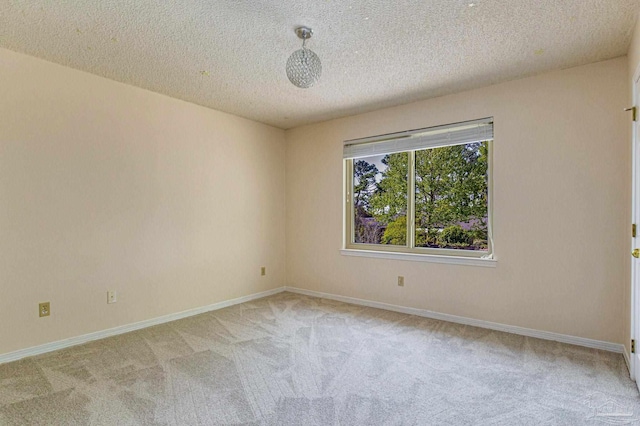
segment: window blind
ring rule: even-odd
[[[493,139],[493,118],[488,118],[439,126],[370,137],[345,141],[343,149],[343,159],[350,159],[408,151],[485,141]]]

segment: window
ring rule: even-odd
[[[400,252],[418,254],[490,258],[492,251],[491,226],[491,143],[493,139],[493,119],[482,119],[473,121],[348,141],[343,144],[346,176],[345,248],[383,252]]]

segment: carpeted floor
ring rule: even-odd
[[[286,425],[445,425],[629,424],[640,423],[640,397],[627,372],[622,355],[288,293],[283,293],[264,299],[12,363],[0,365],[0,425],[148,425],[245,424]]]

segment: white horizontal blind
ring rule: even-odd
[[[343,158],[348,159],[395,153],[400,152],[485,141],[493,139],[493,118],[482,119],[402,132],[345,141],[343,151]]]

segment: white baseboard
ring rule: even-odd
[[[631,372],[629,355],[627,352],[626,347],[623,347],[623,351],[622,352],[627,368],[630,374],[630,376],[634,381],[636,380],[632,377],[631,376]]]
[[[319,292],[293,287],[285,287],[286,291],[311,296],[339,301],[347,303],[382,309],[466,325],[511,333],[519,335],[560,342],[565,343],[612,352],[625,354],[625,350],[624,345],[615,343],[538,330],[503,324],[480,320],[415,308],[406,307],[379,302]]]
[[[629,367],[629,360],[624,345],[538,330],[480,320],[415,308],[406,307],[390,304],[314,291],[293,287],[280,287],[275,289],[216,303],[206,306],[104,330],[24,349],[0,355],[0,364],[65,348],[104,338],[129,332],[161,324],[247,302],[279,293],[284,291],[376,308],[472,326],[565,343],[618,353],[622,353]]]
[[[216,303],[206,306],[150,319],[105,330],[87,334],[41,345],[12,352],[0,355],[0,364],[65,348],[104,338],[129,332],[172,321],[204,313],[247,302],[279,293],[285,291],[285,287],[278,288],[241,297]]]

